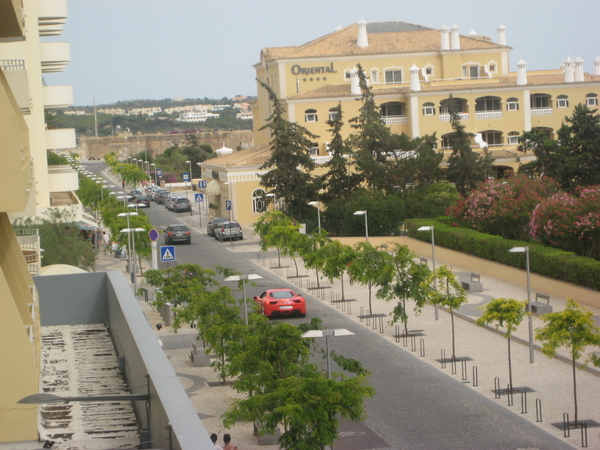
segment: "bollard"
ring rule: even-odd
[[[473,373],[472,378],[473,376],[473,385],[474,387],[478,386],[478,371],[477,366],[473,366],[472,373]]]
[[[564,437],[570,437],[569,418],[569,416],[567,412],[563,413],[563,427]]]
[[[411,341],[411,351],[414,352],[416,351],[416,337],[415,335],[411,335],[410,337]]]
[[[527,408],[527,393],[528,392],[524,391],[520,393],[521,395],[521,414],[526,414],[528,413]]]
[[[499,377],[495,377],[494,382],[494,387],[495,399],[500,399],[500,381]]]
[[[461,380],[464,381],[468,379],[467,374],[467,362],[466,360],[462,360],[461,363]]]
[[[396,325],[395,328],[395,341],[398,342],[399,342],[400,338],[400,329],[399,325]]]
[[[420,355],[421,357],[425,357],[425,343],[424,338],[421,338],[420,341]]]
[[[446,368],[446,362],[445,351],[443,348],[441,351],[441,367],[442,369]]]
[[[581,425],[581,446],[585,448],[588,447],[587,430],[587,424],[586,422],[582,422]]]
[[[542,399],[538,398],[536,400],[536,422],[542,422],[542,411],[541,400]]]
[[[513,392],[512,385],[509,383],[507,386],[507,406],[512,406],[514,405]]]

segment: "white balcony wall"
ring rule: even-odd
[[[62,108],[70,106],[73,104],[73,91],[72,86],[65,85],[61,86],[43,86],[44,104],[44,108]]]
[[[54,129],[46,130],[46,149],[72,149],[76,147],[76,138],[75,129],[69,128],[71,129]]]
[[[67,4],[67,0],[38,0],[38,21],[40,33],[40,36],[53,36],[62,34],[64,25],[68,16]]]
[[[50,192],[54,192],[75,191],[79,188],[77,171],[68,165],[57,165],[53,166],[48,166],[49,180],[49,188]]]
[[[70,42],[40,42],[40,55],[42,70],[43,73],[64,71],[71,58],[70,55]]]

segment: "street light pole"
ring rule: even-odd
[[[368,242],[368,227],[367,214],[367,210],[364,210],[360,211],[356,211],[352,214],[355,215],[364,215],[365,223],[365,230],[366,242]]]
[[[236,275],[230,276],[224,279],[224,281],[242,281],[243,289],[244,316],[246,327],[248,324],[248,314],[246,294],[245,285],[246,280],[260,279],[264,278],[262,276],[255,274],[249,274],[245,275]]]
[[[320,201],[312,201],[308,203],[308,205],[317,207],[318,215],[318,221],[319,235],[321,235],[321,219],[320,215],[321,207],[320,209],[321,203]]]
[[[432,270],[435,271],[436,269],[435,247],[434,232],[434,226],[424,226],[419,228],[418,227],[417,231],[431,231],[432,254]],[[436,303],[434,306],[435,316],[435,320],[439,320],[439,307]]]
[[[151,163],[150,165],[155,167],[154,172],[154,177],[155,185],[157,185],[157,180],[156,165],[155,163]]]
[[[532,365],[534,362],[533,329],[532,317],[531,298],[530,270],[529,255],[529,247],[527,246],[525,247],[514,247],[509,250],[509,252],[514,253],[525,253],[526,259],[526,272],[527,276],[526,280],[527,284],[527,301],[528,323],[529,348],[530,362]]]

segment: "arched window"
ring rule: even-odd
[[[253,214],[257,214],[262,213],[266,211],[266,206],[267,206],[265,198],[266,192],[262,189],[255,189],[252,195],[252,206]]]
[[[519,102],[518,104],[519,99],[515,97],[511,97],[506,100],[506,109],[509,111],[518,110],[519,108]]]
[[[500,97],[490,96],[486,96],[484,97],[480,97],[476,99],[475,111],[479,112],[494,111],[501,111],[500,102]]]
[[[454,98],[443,99],[440,103],[440,114],[449,114],[452,106],[460,113],[468,113],[467,107],[467,103],[466,99],[458,98],[454,97]]]
[[[442,148],[443,149],[447,150],[452,148],[451,141],[451,139],[454,133],[449,133],[441,136]]]
[[[317,122],[318,119],[317,112],[315,109],[307,109],[305,112],[305,122]]]
[[[400,102],[389,102],[381,105],[381,116],[383,117],[402,116],[406,115],[405,112],[405,104]]]
[[[566,95],[558,95],[557,98],[557,108],[565,108],[569,106],[568,96]]]
[[[598,106],[598,95],[594,93],[591,93],[586,95],[586,104],[588,107],[591,106]]]
[[[423,104],[423,115],[435,115],[435,104],[432,102],[427,102]]]
[[[508,144],[514,145],[518,144],[519,132],[515,131],[512,131],[508,133]]]
[[[487,130],[481,132],[483,140],[487,143],[489,147],[496,146],[498,146],[502,144],[502,133],[501,131],[493,130]]]
[[[542,132],[546,139],[553,139],[553,129],[548,127],[535,127],[531,129],[533,130],[532,131],[537,133]]]
[[[537,94],[532,94],[530,97],[530,105],[532,109],[542,109],[551,108],[551,97],[547,94],[539,93]]]
[[[329,121],[334,121],[337,119],[338,111],[337,107],[335,107],[329,109]]]

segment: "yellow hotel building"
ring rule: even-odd
[[[494,157],[499,170],[518,167],[517,138],[525,131],[536,129],[543,130],[554,139],[565,117],[571,115],[575,104],[584,103],[593,109],[597,108],[600,91],[600,57],[593,61],[593,73],[584,72],[584,61],[578,57],[574,60],[567,56],[560,68],[541,71],[527,71],[526,61],[517,61],[517,72],[510,72],[506,27],[498,26],[496,40],[474,34],[460,35],[458,26],[435,29],[400,21],[366,23],[362,20],[302,45],[263,49],[256,65],[256,78],[270,86],[277,94],[287,112],[287,119],[300,124],[319,137],[313,148],[307,149],[319,163],[328,157],[327,147],[330,136],[326,122],[337,105],[341,103],[344,116],[346,136],[352,132],[347,120],[359,115],[361,93],[358,84],[357,63],[365,71],[383,119],[394,133],[405,133],[412,137],[436,133],[439,151],[449,150],[447,136],[452,130],[449,120],[448,105],[450,95],[462,105],[461,120],[467,131],[474,134],[472,145],[476,148],[488,147]],[[253,215],[245,216],[255,201],[258,184],[252,185],[249,166],[245,166],[243,176],[237,179],[233,172],[240,169],[233,154],[223,160],[227,167],[220,165],[220,158],[210,161],[211,172],[222,171],[220,178],[237,182],[226,192],[241,208],[238,221],[253,222]],[[266,123],[270,110],[267,91],[257,84],[258,99],[253,107],[255,144],[261,147],[270,141],[269,130],[257,131]],[[528,159],[521,154],[521,162]]]

